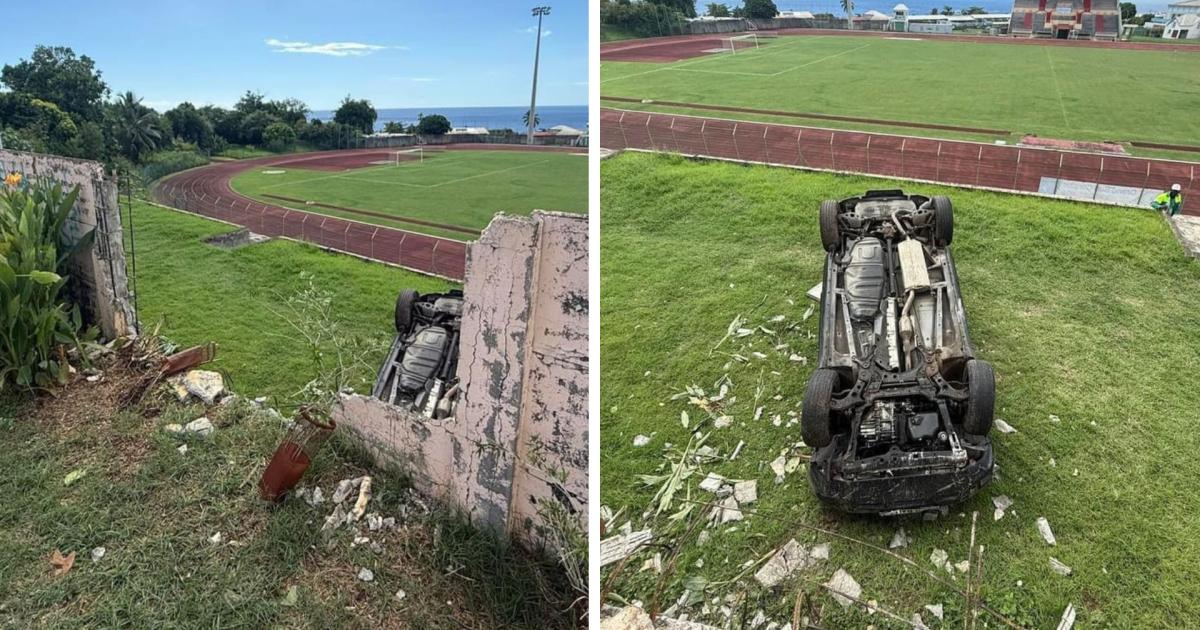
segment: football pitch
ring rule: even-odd
[[[1200,55],[1188,52],[1128,50],[885,38],[805,35],[761,39],[759,48],[738,50],[736,54],[714,53],[670,63],[604,61],[601,68],[601,96],[636,100],[632,103],[605,101],[604,106],[701,115],[715,117],[989,141],[999,139],[1014,141],[1026,134],[1069,140],[1166,143],[1200,146]],[[909,123],[948,125],[993,130],[1000,132],[961,132],[905,127]],[[776,113],[701,110],[649,101],[769,110]],[[879,123],[843,122],[784,115],[805,113],[873,119]],[[1195,160],[1195,153],[1176,156]]]
[[[587,213],[587,159],[572,152],[478,150],[427,151],[420,160],[407,153],[401,161],[335,171],[297,168],[301,163],[255,168],[237,175],[230,184],[235,191],[265,203],[364,222],[461,240],[473,240],[497,212],[526,216],[536,209]]]

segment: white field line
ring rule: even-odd
[[[1068,129],[1072,129],[1069,121],[1057,75],[1049,50],[1050,46],[1043,46],[1050,69],[1064,122]]]
[[[263,186],[262,190],[284,186],[296,185],[333,178],[341,177],[346,175],[346,171],[342,171],[331,174],[319,176],[300,180],[279,182]],[[403,166],[394,164],[383,165],[357,169],[351,169],[355,174],[385,172],[389,169],[404,168]],[[457,159],[438,159],[433,165],[424,167],[424,170],[435,168],[435,166],[443,166],[461,161],[461,158]]]
[[[613,81],[669,70],[674,70],[704,62],[730,58],[718,53],[714,53],[695,59],[676,62],[660,67],[645,71],[602,80],[601,84],[607,83]],[[774,52],[781,52],[792,49],[792,47],[782,47],[784,48],[774,50],[768,49],[768,52],[762,53],[742,53],[753,55],[752,59],[757,59],[771,54]],[[805,42],[813,40],[825,39],[825,35],[816,37],[795,37],[796,42]]]
[[[359,181],[382,184],[392,184],[427,189],[431,189],[478,178],[530,167],[535,166],[549,162],[551,160],[542,160],[540,161],[467,176],[433,184],[415,184],[406,182],[379,180],[355,177],[348,175],[339,176],[340,178],[353,181]]]

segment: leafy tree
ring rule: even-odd
[[[63,111],[81,120],[100,122],[103,117],[103,100],[109,91],[92,59],[85,55],[77,57],[72,49],[67,47],[49,47],[38,45],[29,60],[22,60],[15,65],[5,65],[0,71],[0,81],[13,92],[53,103]]]
[[[200,113],[212,124],[213,130],[217,137],[228,143],[240,143],[242,114],[234,110],[228,110],[210,105],[199,109]]]
[[[293,127],[285,122],[274,122],[266,126],[262,133],[264,145],[270,150],[280,152],[293,148],[297,140],[297,135]]]
[[[268,125],[280,121],[264,110],[259,110],[247,114],[241,118],[239,137],[241,143],[253,145],[262,145],[264,141],[263,136],[265,130]]]
[[[111,117],[110,128],[122,155],[137,163],[143,156],[156,149],[162,136],[157,126],[157,114],[151,109],[141,104],[141,99],[136,97],[130,90],[120,95],[110,110]]]
[[[208,120],[202,112],[189,102],[185,102],[164,113],[163,118],[170,125],[171,135],[191,143],[204,150],[212,150],[214,142],[214,131],[212,123]]]
[[[971,6],[961,11],[961,15],[976,15],[988,13],[984,8],[976,6]]]
[[[768,19],[775,18],[779,13],[778,9],[773,0],[744,0],[743,9],[745,13],[745,17],[755,19]]]
[[[685,19],[682,13],[670,7],[650,2],[636,2],[618,1],[605,3],[601,7],[600,18],[602,23],[618,27],[632,34],[643,37],[656,36],[683,32]]]
[[[1154,14],[1144,14],[1140,16],[1141,22],[1139,24],[1144,25],[1152,22],[1154,18]]]
[[[417,125],[417,132],[423,135],[443,135],[452,129],[450,121],[444,116],[437,114],[426,116],[421,116]]]
[[[947,5],[942,7],[942,15],[949,16],[954,15],[954,9],[950,6]]]
[[[522,115],[522,120],[523,126],[527,129],[530,125],[529,119],[530,113],[529,109]],[[533,126],[536,127],[540,124],[540,116],[535,113],[534,115]]]
[[[307,106],[303,101],[293,98],[289,98],[277,101],[274,100],[263,103],[261,108],[288,125],[294,126],[306,122],[309,111]]]
[[[353,100],[348,94],[335,112],[334,121],[354,128],[365,134],[373,133],[377,114],[375,109],[367,99]]]
[[[384,126],[383,132],[391,134],[400,134],[407,133],[407,127],[402,123],[394,121],[388,121]]]
[[[1120,2],[1119,5],[1122,21],[1131,21],[1137,14],[1137,8],[1135,4],[1131,2]]]
[[[709,3],[707,6],[706,15],[713,17],[730,17],[730,12],[729,7],[725,4],[721,3]]]
[[[696,17],[695,3],[694,0],[649,0],[647,1],[677,12],[685,17],[692,18]]]
[[[264,107],[264,95],[260,93],[247,90],[235,105],[234,110],[243,114],[248,114],[262,110]]]

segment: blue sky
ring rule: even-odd
[[[371,100],[375,107],[495,106],[528,104],[537,21],[529,13],[536,2],[439,0],[313,1],[206,0],[132,1],[44,0],[6,3],[0,50],[0,65],[28,58],[36,44],[64,45],[93,58],[113,93],[130,89],[160,111],[182,101],[230,106],[248,89],[262,91],[269,98],[299,97],[313,110],[333,109],[346,94]],[[545,105],[585,105],[587,101],[588,55],[587,0],[559,0],[544,20],[538,103]]]

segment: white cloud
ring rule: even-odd
[[[320,44],[298,41],[282,41],[274,38],[270,38],[264,41],[274,52],[316,54],[339,57],[352,56],[363,56],[388,47],[385,46],[353,42],[332,42]]]
[[[532,35],[537,33],[537,27],[531,26],[525,29],[516,31],[518,32]],[[551,29],[542,28],[542,38],[549,37],[552,33]]]

